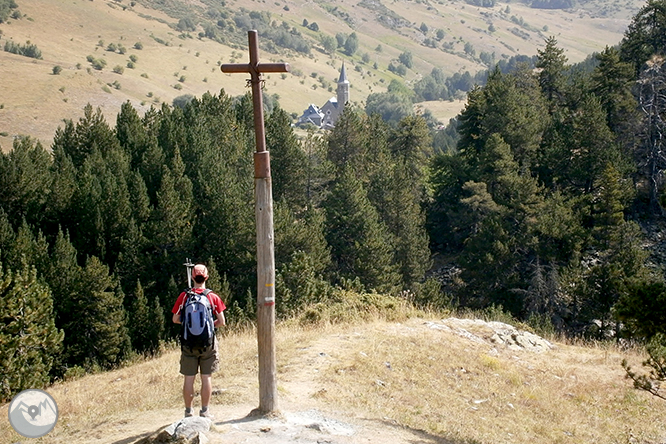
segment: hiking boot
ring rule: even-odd
[[[209,409],[205,410],[200,410],[199,415],[201,417],[207,418],[211,420],[215,419],[214,418]]]
[[[192,410],[190,409],[185,409],[184,417],[192,417],[193,415]]]

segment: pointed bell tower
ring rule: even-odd
[[[345,66],[343,61],[339,79],[337,85],[337,99],[338,109],[341,113],[342,108],[349,102],[349,90],[350,84],[347,78]]]

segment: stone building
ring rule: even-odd
[[[349,90],[350,84],[347,78],[345,66],[343,61],[337,86],[337,90],[336,97],[331,97],[321,108],[311,103],[297,121],[297,125],[304,125],[309,123],[321,129],[329,129],[333,128],[344,107],[349,101]]]

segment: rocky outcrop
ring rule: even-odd
[[[211,419],[195,416],[180,419],[169,426],[149,436],[136,441],[135,444],[207,444],[210,442],[205,433],[209,431],[212,423]]]
[[[514,351],[522,350],[540,353],[551,349],[555,346],[545,339],[538,336],[530,332],[518,329],[516,327],[500,322],[493,321],[489,322],[477,319],[470,319],[448,318],[438,322],[428,322],[425,324],[431,328],[451,332],[457,335],[478,343],[486,343],[505,347]]]

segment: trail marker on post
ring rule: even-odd
[[[288,63],[259,63],[257,31],[252,29],[248,33],[250,64],[221,64],[221,71],[225,73],[249,73],[252,90],[256,151],[254,155],[255,183],[255,208],[257,248],[257,325],[260,403],[258,411],[261,415],[278,411],[277,399],[275,332],[275,271],[274,248],[273,209],[269,153],[266,149],[262,94],[261,87],[262,80],[261,75],[266,72],[289,72]]]

